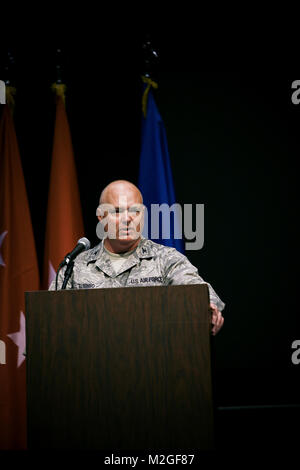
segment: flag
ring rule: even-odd
[[[59,85],[55,84],[53,87],[56,94],[56,115],[53,146],[48,201],[45,244],[44,259],[43,288],[47,289],[55,276],[59,265],[67,253],[71,251],[77,243],[78,239],[84,236],[84,229],[78,184],[70,130],[65,107],[64,95],[65,85]]]
[[[141,131],[141,143],[140,162],[138,186],[143,196],[144,205],[147,207],[148,220],[147,224],[147,215],[145,218],[145,224],[144,235],[156,242],[173,247],[184,254],[184,246],[182,234],[181,214],[179,205],[174,203],[176,203],[174,186],[168,149],[167,138],[164,124],[156,104],[151,90],[151,86],[156,88],[157,84],[148,78],[142,77],[145,83],[143,99],[143,109]],[[159,211],[159,206],[165,203],[164,210]],[[170,211],[167,209],[173,206],[174,210]]]
[[[5,104],[0,125],[0,449],[26,449],[27,442],[26,431],[26,363],[24,354],[25,348],[25,291],[39,290],[39,278],[37,258],[30,214],[20,156],[12,116],[9,107]]]

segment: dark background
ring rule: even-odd
[[[300,149],[300,106],[293,106],[291,84],[298,76],[287,77],[261,69],[261,64],[224,57],[216,63],[203,53],[202,43],[196,34],[173,37],[153,31],[150,40],[160,55],[155,74],[159,87],[154,94],[166,128],[177,199],[179,203],[205,203],[205,240],[203,249],[186,253],[191,262],[198,267],[200,275],[211,284],[226,304],[224,329],[212,341],[217,430],[219,446],[243,445],[250,440],[255,446],[267,441],[290,444],[294,442],[299,415],[299,387],[300,365],[293,365],[291,343],[300,338],[297,279],[298,275],[298,181],[297,166]],[[55,103],[50,87],[56,77],[56,46],[62,49],[62,77],[67,86],[66,107],[69,120],[78,175],[86,235],[93,244],[97,243],[95,213],[101,189],[112,180],[122,178],[137,184],[140,146],[141,90],[140,74],[143,70],[142,44],[145,39],[143,32],[132,38],[112,33],[94,38],[62,40],[55,44],[41,43],[32,48],[22,43],[10,49],[15,58],[14,79],[17,88],[15,122],[29,201],[41,273],[42,267],[49,177],[55,114]],[[223,408],[239,405],[257,406],[251,409]],[[274,404],[274,408],[259,407]]]

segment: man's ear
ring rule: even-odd
[[[102,222],[102,221],[105,217],[108,214],[106,213],[105,215],[105,211],[103,205],[99,205],[96,210],[96,215],[99,221]]]
[[[99,205],[96,210],[96,216],[99,221],[99,222],[103,227],[103,220],[105,217],[104,210],[103,212],[103,207],[102,207]]]
[[[106,232],[105,229],[104,225],[105,221],[104,222],[105,216],[105,214],[103,210],[103,205],[101,208],[100,204],[97,208],[96,212],[96,216],[99,221],[96,228],[96,233],[99,239],[101,240],[106,237],[105,232]]]

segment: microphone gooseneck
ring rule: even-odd
[[[68,281],[72,273],[74,264],[74,260],[80,253],[89,249],[91,245],[89,240],[87,238],[83,237],[84,238],[79,239],[74,249],[65,256],[64,260],[60,263],[56,276],[56,291],[57,289],[58,273],[62,267],[67,265],[67,267],[64,274],[64,280],[61,289],[65,289]]]

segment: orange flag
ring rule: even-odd
[[[64,101],[64,85],[55,85],[54,88],[57,94],[56,101],[56,118],[53,149],[48,203],[44,261],[43,289],[47,289],[54,278],[60,263],[68,252],[69,252],[76,246],[78,239],[84,236],[84,230],[81,206],[75,165],[70,131]]]
[[[29,208],[17,141],[13,121],[9,107],[5,104],[0,125],[0,449],[26,449],[26,363],[24,354],[25,346],[25,304],[24,291],[39,290],[39,278],[37,258]]]

